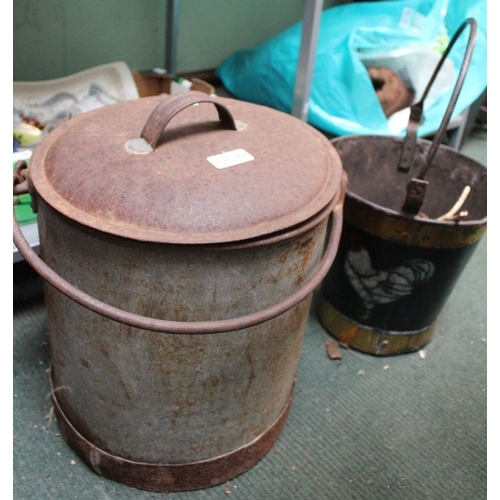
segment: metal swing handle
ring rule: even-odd
[[[424,180],[447,130],[451,117],[467,74],[475,44],[477,29],[477,21],[473,18],[468,18],[462,24],[454,35],[436,67],[420,101],[411,107],[407,134],[403,143],[401,157],[399,162],[398,169],[404,171],[409,171],[413,163],[417,130],[422,118],[424,102],[439,72],[456,41],[467,26],[470,25],[469,39],[459,73],[449,102],[441,123],[427,154],[426,160],[415,178],[410,181],[407,186],[407,195],[402,210],[409,215],[417,215],[423,203],[428,182]]]
[[[65,280],[43,261],[31,247],[25,238],[16,219],[14,211],[13,224],[13,239],[14,243],[29,265],[44,279],[51,285],[69,298],[82,306],[107,318],[129,326],[151,331],[176,334],[205,334],[235,331],[260,324],[277,316],[289,310],[310,295],[321,282],[326,275],[334,261],[338,249],[343,223],[343,205],[347,187],[347,175],[343,172],[340,192],[337,199],[332,202],[333,207],[330,215],[333,219],[333,223],[327,246],[320,263],[311,277],[297,290],[291,295],[277,303],[266,308],[247,315],[223,320],[196,322],[186,322],[165,320],[138,315],[107,304],[87,294]]]

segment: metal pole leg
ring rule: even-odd
[[[177,49],[178,27],[178,0],[167,0],[167,36],[166,59],[166,68],[169,74],[175,75],[177,71]]]
[[[305,0],[305,8],[302,29],[300,50],[293,100],[292,115],[301,119],[307,122],[308,106],[317,41],[323,6],[323,0]]]

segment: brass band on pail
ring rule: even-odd
[[[371,328],[358,324],[342,315],[321,295],[318,304],[318,312],[319,318],[323,326],[339,341],[341,345],[363,352],[382,356],[392,354],[397,354],[417,351],[421,349],[430,341],[433,336],[436,325],[436,322],[421,331],[416,332],[400,333],[381,332]]]

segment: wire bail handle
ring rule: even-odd
[[[467,18],[456,32],[442,56],[420,100],[411,107],[407,133],[403,143],[401,155],[398,166],[398,170],[407,172],[412,168],[417,137],[417,131],[422,119],[424,102],[439,72],[456,41],[467,26],[470,26],[469,38],[459,74],[449,102],[441,123],[427,154],[426,160],[417,175],[407,184],[407,195],[401,211],[413,216],[418,214],[423,203],[427,188],[428,182],[425,178],[448,127],[451,117],[460,93],[469,67],[476,40],[477,24],[475,18]]]

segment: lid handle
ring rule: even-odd
[[[155,150],[159,139],[164,129],[175,115],[186,108],[195,104],[206,103],[210,103],[214,105],[218,112],[219,119],[223,126],[233,130],[237,130],[236,122],[227,108],[219,102],[210,96],[202,92],[196,91],[189,91],[189,92],[177,94],[167,98],[158,104],[147,120],[141,133],[141,137]]]

